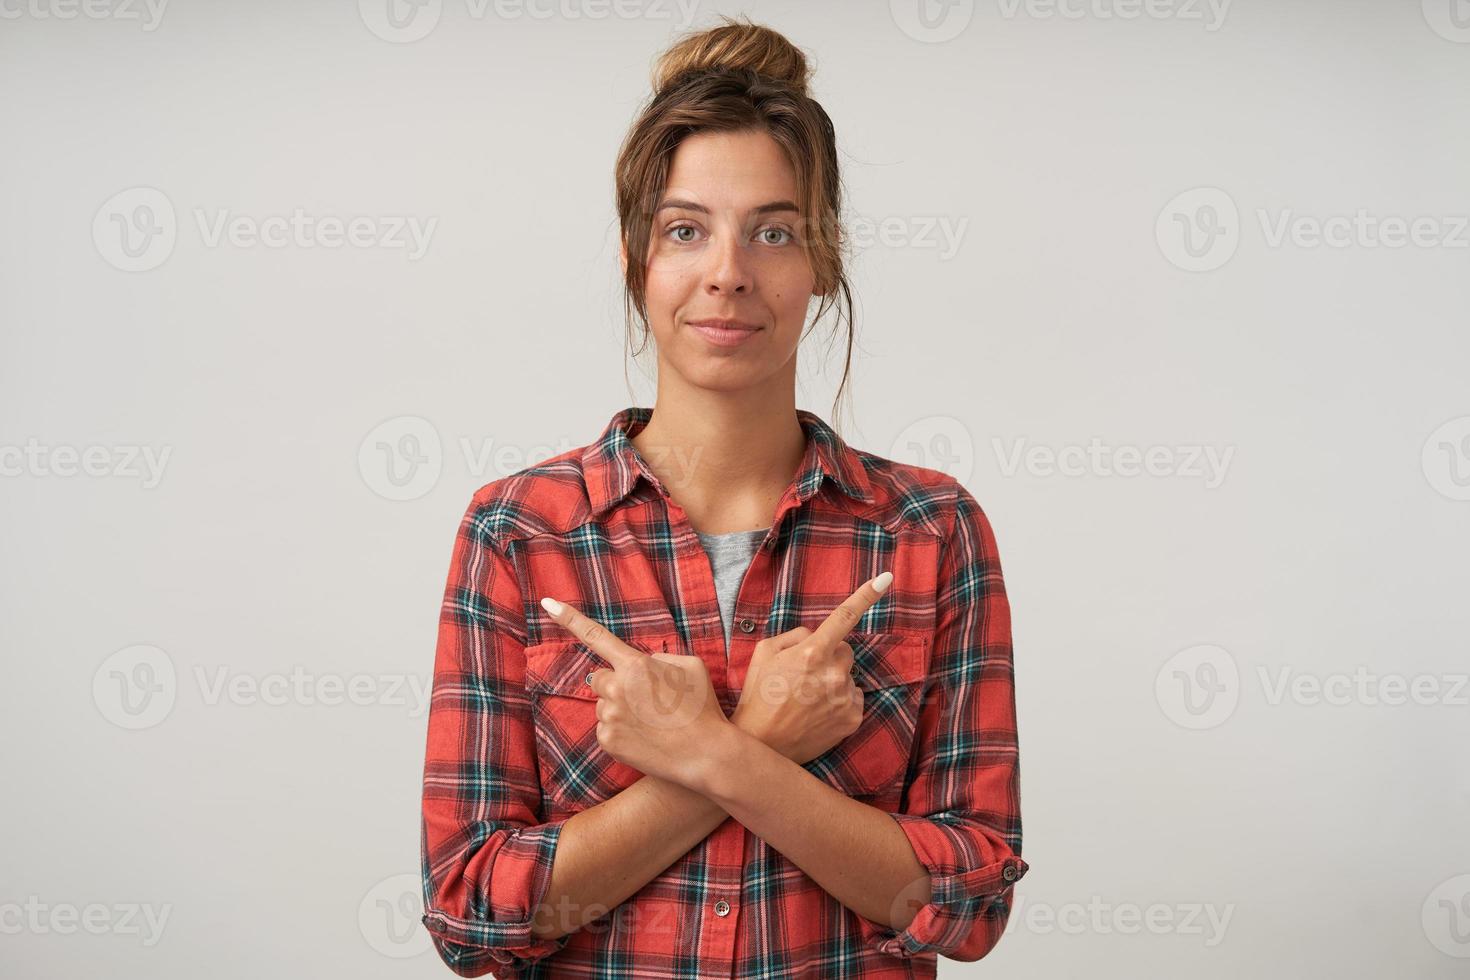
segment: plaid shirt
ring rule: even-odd
[[[619,976],[706,977],[935,977],[937,956],[977,960],[999,941],[1009,916],[1012,886],[1022,875],[1018,755],[1009,610],[991,526],[970,492],[945,473],[853,450],[813,412],[797,410],[807,441],[805,455],[740,586],[728,652],[710,563],[687,517],[629,440],[651,418],[652,408],[631,407],[615,414],[598,440],[488,484],[475,493],[458,528],[440,617],[423,784],[421,854],[427,927],[440,957],[457,975],[514,978]],[[585,675],[607,664],[550,619],[538,602],[544,594],[564,599],[635,647],[701,657],[727,716],[734,709],[757,641],[799,626],[814,628],[862,583],[886,569],[894,582],[849,634],[855,682],[864,692],[864,719],[854,734],[803,767],[826,784],[893,816],[932,878],[932,896],[903,931],[894,930],[848,910],[778,852],[732,818],[608,914],[551,941],[530,933],[531,914],[545,895],[561,829],[570,815],[611,798],[643,775],[606,754],[596,741],[596,696]]]

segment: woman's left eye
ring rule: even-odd
[[[778,245],[787,243],[791,239],[792,234],[789,230],[779,227],[770,227],[762,230],[759,234],[763,234],[775,233],[786,237],[779,241],[767,241],[766,244]]]

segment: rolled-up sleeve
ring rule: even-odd
[[[972,495],[957,482],[954,521],[941,553],[933,657],[924,690],[909,777],[899,811],[890,814],[906,835],[917,858],[931,877],[931,896],[901,932],[858,917],[867,944],[901,958],[932,952],[960,961],[976,961],[996,946],[1008,922],[1013,886],[1030,867],[1022,858],[1018,749],[1010,613],[992,527]]]
[[[564,947],[572,933],[546,941],[531,933],[532,914],[545,896],[563,820],[543,822],[530,702],[524,688],[525,607],[513,565],[498,538],[494,506],[482,502],[484,490],[471,503],[459,526],[440,616],[429,716],[422,796],[421,853],[425,911],[422,920],[442,960],[458,975],[472,977],[491,972],[502,980],[520,977],[527,965]]]

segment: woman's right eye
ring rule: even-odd
[[[672,235],[680,231],[687,231],[696,232],[697,230],[693,225],[680,225],[672,226],[666,231],[665,235]],[[694,239],[688,238],[676,238],[675,240],[680,243],[689,243]]]

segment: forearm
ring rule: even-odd
[[[695,785],[710,801],[792,862],[844,906],[873,921],[899,930],[907,926],[917,909],[931,899],[930,878],[899,825],[886,812],[850,798],[752,736],[732,726],[714,745]]]
[[[546,894],[534,917],[532,931],[539,938],[554,938],[573,931],[620,904],[711,834],[730,815],[704,795],[670,781],[646,775],[610,799],[569,817],[561,832]]]

